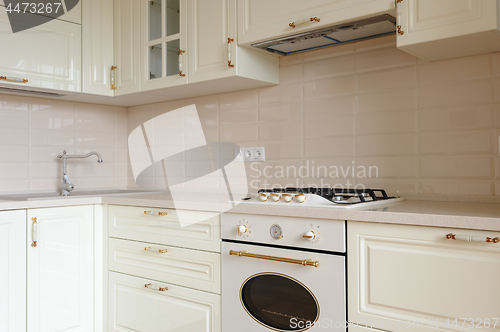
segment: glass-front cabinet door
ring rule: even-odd
[[[141,39],[143,66],[143,90],[149,90],[178,85],[187,84],[187,79],[186,74],[187,70],[186,41],[186,16],[187,0],[142,0],[142,35]]]

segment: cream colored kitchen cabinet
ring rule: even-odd
[[[500,51],[500,37],[498,33],[499,26],[498,0],[403,0],[398,5],[398,23],[401,27],[397,37],[397,46],[402,50],[422,58],[434,61]]]
[[[238,44],[248,46],[256,42],[268,40],[275,38],[298,33],[331,25],[382,14],[394,14],[394,0],[316,0],[312,1],[294,0],[238,0]],[[289,23],[295,23],[295,28],[291,27]],[[320,20],[309,20],[314,17]]]
[[[6,10],[0,10],[0,32],[2,36],[2,51],[0,55],[0,87],[16,89],[28,89],[32,90],[43,89],[57,90],[68,92],[81,92],[81,25],[58,20],[53,20],[44,24],[20,32],[12,33]]]
[[[94,287],[93,212],[93,205],[37,209],[28,210],[27,227],[27,292],[28,296],[27,311],[27,332],[76,331],[94,331]]]
[[[194,221],[204,220],[200,222],[194,222],[187,226],[182,226],[179,222],[177,215],[177,211],[173,209],[162,209],[138,207],[109,205],[109,236],[112,237],[187,248],[216,252],[220,252],[220,216],[213,216],[213,213],[198,211],[183,211],[184,218],[189,218]]]
[[[121,0],[119,1],[114,1],[114,60],[113,64],[114,68],[114,85],[116,88],[114,91],[115,97],[132,93],[140,92],[141,88],[140,72],[141,66],[141,42],[141,0]]]
[[[498,274],[500,276],[500,242],[495,243],[500,234],[495,232],[388,224],[353,222],[348,222],[348,318],[351,322],[393,332],[408,331],[408,323],[420,331],[470,331],[480,329],[491,331],[500,331],[499,313],[500,307]],[[474,242],[463,241],[469,239]]]
[[[238,47],[238,41],[236,21],[236,0],[188,0],[188,77],[189,83],[208,81],[224,78],[227,80],[219,80],[216,84],[220,87],[227,86],[227,88],[240,84],[247,84],[249,88],[259,86],[279,83],[279,61],[277,57],[254,50]]]
[[[13,332],[26,331],[26,210],[19,210],[17,211],[8,211],[0,212],[0,331],[9,332]]]
[[[84,0],[83,5],[82,47],[83,73],[83,92],[89,94],[94,94],[108,96],[114,96],[111,79],[111,75],[113,63],[113,0]]]
[[[186,75],[186,71],[188,59],[186,54],[187,36],[187,0],[141,0],[141,33],[142,71],[141,90],[145,91],[187,84],[188,80]]]
[[[205,291],[220,294],[220,254],[169,246],[158,245],[142,242],[124,240],[111,238],[109,241],[109,270],[137,276],[161,281]]]
[[[221,328],[220,315],[220,296],[213,294],[198,291],[166,283],[110,272],[109,281],[109,295],[110,299],[109,310],[109,326],[108,331],[119,332],[131,331],[160,332],[166,331],[173,332],[219,332]]]

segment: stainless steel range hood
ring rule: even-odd
[[[332,26],[288,36],[250,45],[251,46],[284,56],[304,52],[321,48],[339,45],[388,35],[396,33],[396,19],[387,14]]]

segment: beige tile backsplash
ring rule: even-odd
[[[104,160],[103,164],[98,164],[94,156],[87,159],[76,159],[68,161],[68,171],[70,179],[77,189],[85,189],[119,187],[126,187],[128,169],[127,134],[128,116],[126,108],[67,102],[46,99],[22,97],[9,95],[0,95],[0,192],[29,191],[57,191],[62,177],[62,165],[60,160],[56,158],[65,148],[69,154],[84,154],[94,150],[100,152]]]
[[[246,163],[248,182],[253,189],[266,185],[360,185],[385,188],[392,194],[398,193],[500,195],[500,162],[498,140],[500,133],[500,53],[429,63],[397,50],[393,36],[281,58],[280,85],[270,87],[126,108],[0,95],[0,192],[35,190],[57,190],[61,168],[56,156],[66,149],[71,153],[84,153],[94,149],[101,152],[105,161],[101,166],[92,158],[68,163],[70,178],[79,189],[134,186],[127,150],[127,133],[151,118],[183,106],[196,104],[207,142],[228,141],[243,147],[266,146],[266,161],[256,164]],[[168,165],[175,176],[200,175],[197,161],[193,161],[182,167],[174,163]],[[169,142],[187,142],[191,137],[180,128],[159,135]],[[148,170],[147,184],[165,186],[161,166]],[[224,180],[215,176],[206,182],[213,186],[225,187]],[[374,166],[378,172],[369,176],[357,172]],[[232,157],[220,155],[221,163]],[[278,173],[288,167],[290,172]],[[292,172],[302,168],[302,174]],[[161,133],[161,128],[154,128],[155,132]]]

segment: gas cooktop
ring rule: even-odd
[[[312,207],[317,206],[325,207],[327,206],[339,208],[351,208],[357,206],[363,206],[363,207],[375,205],[385,204],[393,202],[402,201],[403,199],[399,197],[389,197],[383,189],[357,189],[335,188],[318,188],[314,187],[298,188],[284,188],[262,189],[258,190],[257,194],[252,194],[243,199],[241,203],[256,204],[265,204],[295,206],[308,206]]]

